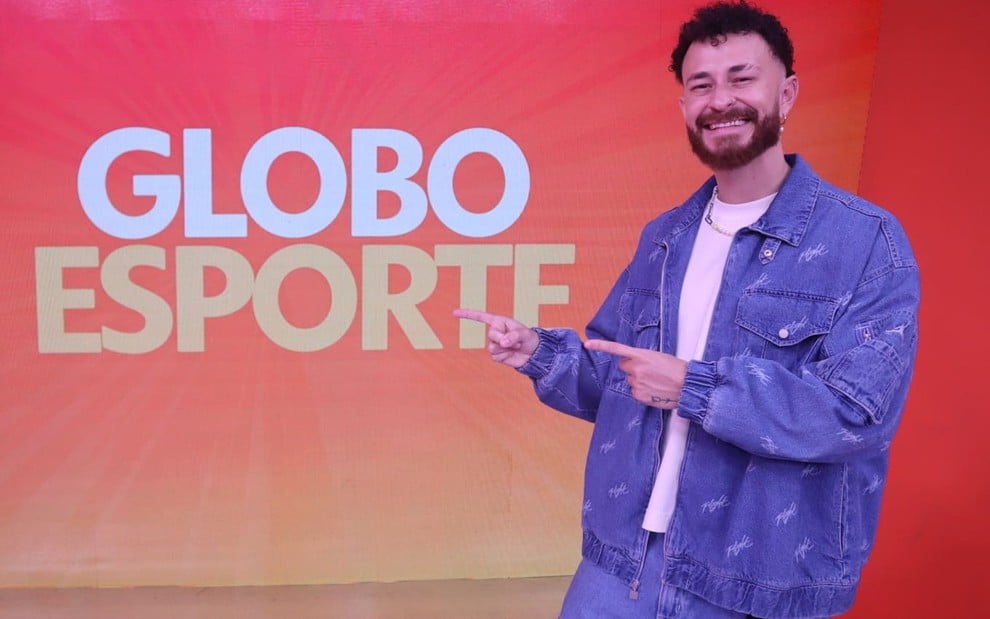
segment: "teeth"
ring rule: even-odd
[[[746,122],[742,119],[738,119],[736,120],[723,122],[710,124],[709,127],[711,129],[718,129],[726,127],[735,126],[741,126]]]

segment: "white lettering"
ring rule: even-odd
[[[427,211],[427,198],[422,188],[410,179],[421,167],[423,156],[422,147],[415,137],[405,132],[392,129],[355,129],[352,133],[352,235],[356,237],[384,237],[399,236],[415,229],[424,221]],[[383,191],[391,192],[399,198],[399,210],[394,216],[383,219],[378,216],[378,193]],[[397,154],[397,165],[392,171],[380,172],[377,168],[378,148],[389,148]]]
[[[142,215],[128,215],[119,211],[111,202],[107,190],[106,179],[111,164],[123,154],[134,151],[151,152],[167,158],[170,154],[170,139],[168,134],[159,130],[141,127],[130,127],[112,131],[97,139],[87,150],[81,161],[77,178],[77,190],[83,210],[94,225],[106,234],[123,239],[142,239],[150,237],[164,230],[173,220],[178,210],[180,189],[180,178],[176,175],[157,174],[151,175],[134,175],[133,180],[133,193],[138,196],[154,196],[155,202],[151,209]]]
[[[525,156],[519,146],[506,135],[494,130],[485,128],[471,128],[455,133],[439,146],[430,164],[427,182],[429,197],[434,211],[439,219],[451,230],[467,237],[478,238],[492,236],[509,228],[521,215],[528,200],[530,188],[530,175]],[[505,179],[504,191],[500,201],[487,213],[474,213],[464,209],[454,193],[453,180],[456,167],[463,158],[472,153],[485,153],[496,159],[502,167]]]
[[[245,208],[255,222],[271,234],[286,238],[301,238],[315,235],[327,227],[341,211],[346,193],[347,183],[347,171],[337,148],[322,134],[304,127],[284,127],[265,134],[251,148],[245,158],[241,173],[241,192]],[[319,192],[313,204],[302,213],[288,213],[279,209],[272,200],[267,186],[270,167],[279,156],[289,152],[298,152],[307,156],[316,164],[321,181]]]

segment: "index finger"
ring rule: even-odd
[[[458,318],[471,320],[484,323],[490,326],[497,318],[497,316],[486,312],[476,310],[461,308],[453,310],[453,315]]]
[[[586,349],[616,355],[623,357],[630,358],[638,356],[640,349],[615,342],[605,340],[591,339],[586,341],[584,345]]]

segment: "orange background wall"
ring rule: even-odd
[[[431,258],[437,245],[495,246],[518,266],[520,246],[555,245],[555,258],[538,272],[541,286],[567,286],[567,299],[541,305],[539,322],[581,327],[629,255],[642,221],[680,199],[706,175],[687,150],[665,57],[693,2],[589,3],[571,13],[543,2],[484,10],[451,0],[424,18],[416,3],[382,2],[364,14],[317,18],[288,9],[279,15],[202,19],[201,10],[227,11],[250,3],[181,3],[170,18],[134,2],[87,3],[92,7],[125,6],[131,20],[104,22],[69,2],[44,21],[31,13],[33,2],[7,2],[0,17],[0,77],[7,93],[0,102],[0,273],[7,289],[0,304],[6,339],[0,358],[0,586],[280,584],[560,574],[573,570],[579,545],[577,518],[587,427],[537,406],[523,381],[487,363],[482,352],[464,344],[448,310],[462,302],[464,283],[457,268],[436,266],[437,282],[419,308],[442,348],[417,348],[408,335],[425,329],[388,322],[387,350],[367,350],[361,326],[375,307],[363,290],[375,283],[364,266],[391,244]],[[987,223],[981,209],[987,47],[982,33],[989,11],[975,1],[764,2],[791,27],[803,89],[785,138],[828,178],[896,211],[911,236],[923,271],[922,345],[908,412],[894,448],[880,535],[852,617],[973,616],[985,597],[990,539],[979,522],[989,499],[980,401],[983,300],[979,245]],[[120,241],[96,230],[81,210],[74,186],[81,156],[92,142],[109,130],[134,124],[159,128],[172,136],[171,157],[132,156],[110,171],[110,195],[136,214],[150,203],[129,197],[131,173],[180,173],[182,128],[212,127],[217,212],[241,212],[236,173],[247,149],[266,131],[289,124],[311,127],[334,141],[349,164],[351,128],[400,128],[422,141],[426,162],[414,178],[422,186],[430,154],[454,131],[488,125],[515,139],[527,157],[533,181],[529,201],[519,222],[493,238],[467,239],[446,229],[431,213],[417,230],[397,238],[352,238],[347,203],[339,221],[312,239],[280,240],[250,224],[247,239],[185,239],[180,221],[146,241]],[[139,267],[132,277],[176,306],[176,246],[213,245],[234,249],[257,271],[272,252],[298,242],[318,243],[337,252],[355,276],[359,297],[355,321],[335,344],[309,353],[287,351],[262,334],[249,306],[206,322],[205,352],[179,353],[174,328],[164,345],[146,354],[38,352],[36,246],[94,246],[102,260],[116,248],[139,242],[164,248],[166,268]],[[66,330],[97,333],[104,324],[133,333],[143,322],[103,294],[98,268],[66,269],[65,287],[95,290],[95,309],[66,311]],[[287,321],[313,327],[337,298],[311,270],[289,276],[279,296]],[[271,170],[272,198],[301,210],[316,196],[317,178],[301,156],[288,155]],[[497,199],[503,178],[490,159],[472,155],[454,177],[459,199],[481,212]],[[490,268],[486,295],[491,310],[512,312],[516,266]],[[417,276],[393,264],[385,294],[399,294]],[[208,269],[204,291],[210,296],[233,284]]]

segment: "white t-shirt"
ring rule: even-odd
[[[751,202],[732,204],[723,203],[715,192],[710,212],[706,206],[705,214],[710,213],[712,224],[702,221],[692,249],[682,288],[679,308],[676,356],[682,360],[703,359],[711,319],[721,283],[725,263],[735,232],[752,224],[766,212],[776,193]],[[649,531],[666,532],[674,507],[681,463],[683,458],[690,421],[673,412],[665,425],[661,462],[642,526]]]

